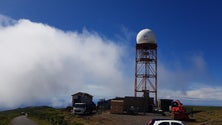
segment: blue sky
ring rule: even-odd
[[[36,58],[32,58],[26,55],[20,55],[13,58],[24,57],[24,66],[32,61],[32,71],[35,75],[27,75],[26,72],[21,76],[22,78],[26,76],[31,77],[27,83],[36,79],[42,79],[43,82],[49,82],[45,85],[50,86],[58,81],[63,82],[63,79],[69,79],[70,84],[64,85],[64,90],[60,92],[64,96],[55,97],[50,102],[46,102],[47,98],[37,98],[36,103],[49,103],[56,106],[68,104],[70,100],[66,99],[66,103],[61,103],[63,98],[69,98],[70,95],[79,90],[90,92],[95,92],[95,98],[105,98],[128,95],[133,95],[134,77],[134,65],[136,36],[139,31],[145,28],[151,28],[156,35],[158,47],[158,76],[159,98],[171,98],[184,100],[185,104],[204,105],[221,105],[222,83],[221,71],[222,71],[220,54],[222,37],[221,38],[222,20],[222,2],[218,0],[211,1],[207,0],[141,0],[137,1],[133,0],[62,0],[20,0],[16,1],[10,0],[1,0],[0,5],[1,23],[2,33],[6,33],[8,27],[19,28],[24,26],[24,29],[33,28],[39,29],[46,34],[55,32],[61,41],[57,43],[42,43],[36,51],[27,50],[27,53],[34,53],[40,57],[43,55],[40,50],[48,49],[44,46],[53,44],[54,49],[45,51],[51,54],[43,58],[50,59],[55,56],[50,62],[57,65],[49,68],[47,63],[39,61],[44,67],[41,72],[36,64]],[[90,50],[90,46],[77,44],[85,49],[90,53],[79,52],[89,58],[84,58],[81,63],[74,61],[79,58],[73,57],[73,60],[62,59],[70,56],[67,51],[60,50],[59,45],[69,50],[75,50],[73,54],[77,53],[76,42],[74,46],[71,40],[75,41],[82,40],[93,45],[94,49]],[[98,75],[89,76],[87,80],[79,79],[88,75],[96,69],[89,72],[84,69],[79,68],[84,61],[88,61],[95,67],[100,64],[101,72],[94,72]],[[32,97],[28,97],[24,102],[20,102],[15,105],[3,105],[3,107],[15,107],[21,105],[31,105],[32,103],[26,100],[36,97],[35,93]],[[116,88],[112,86],[119,86],[120,90],[106,94],[102,93],[108,88]],[[104,85],[98,81],[112,81],[114,77],[119,80],[113,81],[122,85],[116,84]],[[107,61],[101,62],[94,62],[91,56],[99,57],[98,59],[110,60],[111,64]],[[28,30],[30,32],[30,39],[37,37],[41,33]],[[79,78],[73,78],[71,69],[84,72],[78,72]],[[13,34],[18,38],[26,36],[20,32]],[[23,45],[32,48],[32,45],[17,42],[16,45]],[[12,42],[8,47],[15,44],[12,40],[7,37],[6,41]],[[80,84],[86,84],[89,89],[84,89]],[[44,35],[40,35],[42,41],[47,40]],[[74,48],[70,48],[62,43],[70,44]],[[46,69],[50,69],[48,74],[43,75]],[[66,72],[66,76],[60,77],[61,73]],[[10,22],[7,26],[3,25],[3,22]],[[79,84],[70,85],[72,82],[79,82]],[[66,91],[65,87],[75,88]],[[57,75],[49,73],[54,70]],[[57,70],[59,66],[63,67],[62,70]],[[62,86],[58,83],[55,88]],[[6,55],[0,55],[5,58],[8,59]],[[8,76],[15,76],[10,72]],[[97,91],[101,89],[105,87],[104,91]],[[100,48],[97,54],[96,47]],[[108,47],[107,51],[101,48]],[[58,56],[57,51],[63,56]],[[99,75],[104,75],[102,80]],[[55,60],[59,59],[59,65]],[[0,79],[3,85],[4,79]],[[49,35],[50,40],[54,38]],[[96,55],[91,55],[94,51]],[[106,56],[100,54],[104,52]],[[21,98],[26,94],[21,94]],[[15,66],[13,64],[8,67]],[[47,87],[43,93],[47,91]],[[9,100],[5,100],[5,104]],[[29,61],[25,60],[28,57]],[[18,71],[23,71],[23,68]],[[52,81],[48,80],[51,77]],[[12,82],[11,85],[16,84]],[[101,68],[102,66],[107,68]],[[30,83],[30,86],[34,84]],[[54,92],[49,93],[54,94]]]

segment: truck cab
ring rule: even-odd
[[[73,107],[73,113],[78,115],[91,114],[95,106],[94,106],[92,102],[92,104],[84,103],[75,103]]]
[[[86,103],[75,103],[73,109],[73,113],[76,114],[85,114],[87,109],[87,107]]]
[[[187,113],[186,112],[186,111],[182,103],[178,100],[174,101],[172,103],[172,109],[171,107],[172,115],[173,119],[182,120],[189,120],[190,119]]]

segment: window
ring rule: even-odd
[[[178,107],[178,106],[177,102],[173,102],[172,105],[172,107]]]
[[[163,122],[158,125],[170,125],[169,122]]]
[[[171,125],[182,125],[182,124],[174,122],[173,121]]]

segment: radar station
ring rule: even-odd
[[[152,30],[148,29],[143,29],[137,34],[136,43],[136,49],[135,68],[135,97],[143,95],[145,97],[150,97],[151,94],[154,95],[154,99],[156,104],[157,104],[157,46],[156,39],[155,35]]]

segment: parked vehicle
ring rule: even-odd
[[[190,119],[187,113],[186,112],[185,108],[182,103],[178,100],[172,102],[172,106],[171,110],[173,119],[178,120],[187,120],[185,121],[189,120],[190,120]]]
[[[95,104],[91,103],[90,104],[88,103],[75,103],[73,109],[73,113],[78,115],[91,114],[92,112],[95,108]]]
[[[181,121],[168,119],[152,119],[145,125],[187,125]]]

